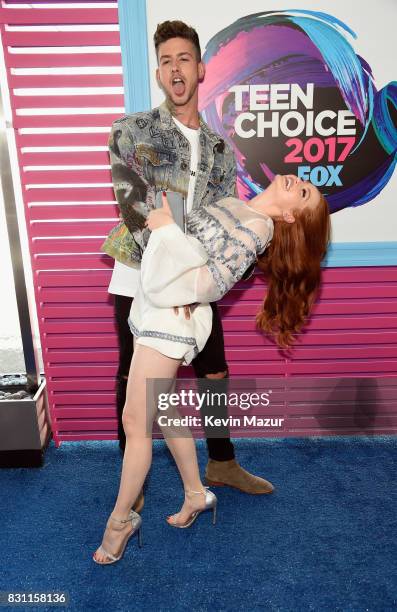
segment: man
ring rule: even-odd
[[[222,198],[236,195],[236,166],[233,153],[228,145],[207,126],[198,113],[198,85],[205,77],[205,67],[201,60],[201,52],[197,31],[180,21],[167,21],[158,25],[154,38],[158,67],[156,71],[157,82],[165,95],[165,101],[154,110],[124,116],[113,123],[109,144],[114,190],[124,221],[111,231],[102,248],[116,260],[109,290],[114,298],[120,353],[117,388],[118,433],[120,449],[124,453],[125,441],[122,420],[128,374],[133,351],[133,340],[127,321],[139,274],[139,263],[150,234],[145,225],[146,216],[155,205],[155,192],[166,190],[179,192],[186,197],[187,211],[194,207],[207,205]],[[232,486],[248,493],[257,494],[271,493],[273,489],[271,483],[244,470],[236,461],[228,429],[224,428],[215,432],[206,430],[209,459],[205,475],[208,484]],[[212,332],[203,350],[192,363],[202,391],[209,390],[215,385],[218,392],[227,391],[228,368],[225,358],[222,324],[217,307],[214,302]],[[227,405],[215,408],[217,416],[227,415]],[[135,502],[134,509],[140,511],[143,505],[143,493]],[[202,416],[212,413],[209,406],[203,406]],[[190,317],[189,307],[185,306],[185,317]]]

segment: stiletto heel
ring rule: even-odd
[[[141,549],[143,545],[143,543],[142,526],[140,526],[138,530],[138,545]]]
[[[206,510],[213,509],[213,523],[215,526],[216,520],[217,498],[214,493],[210,491],[208,487],[204,487],[206,491],[199,491],[185,490],[185,493],[196,494],[205,494],[205,507],[202,509],[194,511],[189,518],[185,523],[172,523],[167,521],[169,525],[179,528],[185,528],[190,527],[199,515]]]
[[[110,515],[110,519],[118,523],[123,524],[130,522],[133,528],[131,532],[128,533],[122,543],[122,547],[118,556],[112,554],[105,550],[105,549],[101,544],[98,550],[104,554],[112,561],[105,561],[103,562],[96,560],[93,555],[93,560],[97,563],[103,565],[110,564],[114,563],[118,561],[122,558],[127,544],[132,535],[134,535],[137,531],[138,535],[138,543],[139,547],[143,547],[142,528],[142,519],[140,515],[133,510],[130,510],[128,518],[124,520],[116,519]]]

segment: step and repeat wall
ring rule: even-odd
[[[205,119],[233,147],[238,165],[238,191],[242,199],[248,199],[270,183],[275,174],[295,174],[315,184],[326,196],[332,213],[334,244],[359,243],[388,242],[389,262],[379,254],[384,264],[396,264],[397,212],[396,199],[397,177],[395,171],[397,140],[397,75],[394,44],[397,5],[386,0],[364,5],[340,0],[300,1],[289,11],[290,4],[282,1],[251,1],[248,6],[236,3],[202,1],[199,8],[174,0],[162,6],[147,0],[147,21],[152,104],[156,106],[163,98],[154,76],[156,61],[152,40],[157,24],[166,19],[180,19],[193,26],[199,34],[206,71],[205,79],[200,86],[199,105]],[[354,244],[350,250],[354,258]],[[335,246],[335,254],[342,251]]]
[[[238,284],[220,303],[230,375],[235,378],[269,378],[278,395],[271,415],[285,419],[279,428],[236,431],[240,435],[302,435],[336,433],[389,433],[397,430],[397,406],[394,380],[397,375],[397,338],[396,175],[394,171],[396,144],[396,108],[394,32],[397,5],[386,0],[379,0],[372,9],[361,3],[300,1],[292,13],[285,2],[251,1],[247,10],[242,4],[202,0],[198,6],[174,0],[165,3],[124,0],[117,2],[22,3],[11,0],[0,7],[2,43],[15,149],[14,180],[26,219],[45,372],[55,442],[84,439],[116,439],[115,380],[118,358],[112,299],[107,291],[114,261],[99,250],[106,235],[117,223],[120,215],[114,198],[107,147],[110,124],[127,110],[132,111],[126,86],[129,76],[137,94],[150,84],[147,107],[159,105],[163,98],[155,79],[156,60],[152,40],[157,24],[167,19],[180,19],[194,26],[199,33],[207,72],[199,94],[200,110],[210,126],[232,145],[238,164],[238,193],[243,200],[265,187],[276,173],[293,173],[313,181],[327,195],[333,215],[333,244],[325,265],[323,286],[310,322],[291,353],[286,355],[255,329],[254,319],[266,287],[259,273],[247,282]],[[133,57],[140,58],[132,75],[123,74],[126,54],[118,29],[129,28],[130,38],[143,40]],[[125,4],[129,4],[132,23],[118,23]],[[181,368],[181,377],[192,377],[191,368]]]

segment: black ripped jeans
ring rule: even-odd
[[[228,387],[228,376],[220,379],[212,379],[206,378],[207,375],[220,373],[228,370],[225,354],[222,324],[216,303],[211,303],[213,314],[213,323],[211,333],[205,346],[192,362],[193,367],[198,381],[198,389],[200,393],[227,393]],[[117,375],[117,389],[116,393],[117,403],[118,435],[120,447],[124,449],[126,440],[122,422],[122,415],[125,403],[127,380],[133,352],[133,338],[127,321],[133,298],[125,296],[114,295],[114,301],[119,347],[119,365]],[[209,457],[214,460],[223,461],[234,459],[234,448],[230,438],[228,427],[223,426],[215,430],[213,428],[205,429],[206,439]],[[204,417],[215,413],[217,417],[225,419],[227,415],[227,402],[217,405],[215,409],[204,402],[201,408],[201,415],[204,423]],[[220,437],[213,437],[218,432]]]

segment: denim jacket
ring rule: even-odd
[[[155,200],[156,192],[164,190],[176,191],[187,197],[190,175],[190,143],[174,122],[165,100],[160,106],[149,111],[125,115],[113,122],[108,142],[114,191],[120,209],[122,221],[111,230],[101,249],[106,253],[121,262],[134,267],[138,266],[150,235],[150,230],[144,227],[145,220],[151,209],[155,208]],[[193,202],[193,209],[199,206],[206,206],[226,197],[236,196],[236,165],[234,155],[229,145],[221,138],[213,132],[200,116],[200,151]]]

